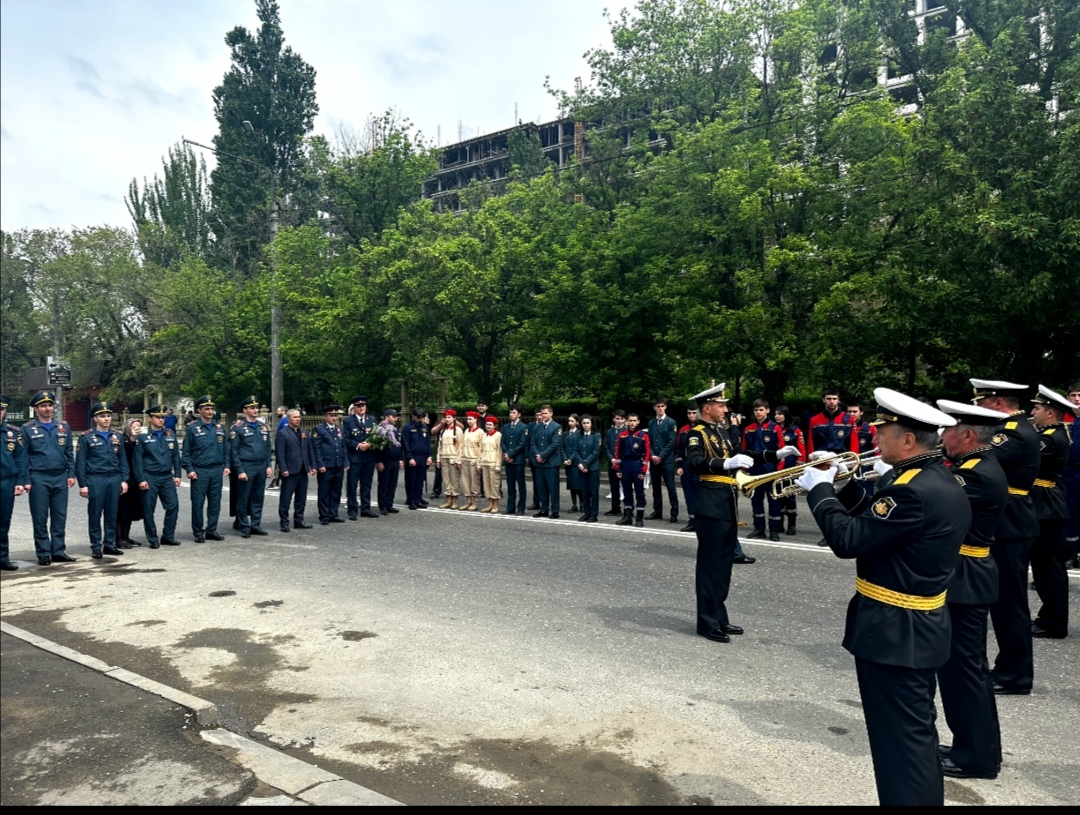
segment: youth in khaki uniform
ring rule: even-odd
[[[483,493],[489,502],[489,508],[480,511],[494,514],[498,514],[501,497],[502,443],[502,435],[498,428],[498,418],[488,415],[485,419],[484,433],[481,442],[480,467],[482,478]]]
[[[439,507],[443,509],[457,509],[458,497],[461,491],[461,449],[463,438],[463,432],[456,420],[456,411],[448,409],[444,412],[443,427],[438,440],[438,456],[436,466],[443,476],[443,485],[447,500]]]
[[[478,509],[480,493],[480,459],[483,431],[478,425],[480,414],[475,411],[466,411],[466,427],[462,437],[461,452],[461,484],[462,494],[467,497],[467,504],[459,509],[465,511],[473,511]]]

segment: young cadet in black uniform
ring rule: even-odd
[[[893,467],[879,479],[874,500],[849,479],[838,493],[832,483],[838,470],[809,468],[795,483],[809,492],[808,504],[830,547],[839,558],[856,558],[856,593],[848,607],[843,645],[854,657],[881,805],[944,805],[944,790],[933,704],[935,672],[949,659],[951,630],[945,595],[971,522],[971,509],[962,487],[946,467],[938,447],[938,428],[956,425],[954,418],[913,398],[885,388],[875,389],[882,461]]]
[[[1007,480],[989,445],[995,428],[1008,414],[947,400],[937,400],[939,409],[956,419],[957,425],[945,429],[941,438],[953,474],[965,491],[973,516],[946,597],[953,630],[949,660],[937,671],[942,707],[954,740],[950,748],[940,748],[943,775],[955,778],[996,778],[1001,764],[1001,735],[986,648],[989,606],[998,596],[997,566],[990,554],[996,529],[1008,499]]]
[[[205,395],[195,400],[195,410],[199,417],[196,421],[186,427],[181,456],[181,469],[186,472],[190,482],[191,518],[194,541],[200,543],[206,540],[221,541],[225,539],[217,531],[220,513],[223,482],[230,472],[230,445],[226,443],[228,434],[223,424],[214,419],[216,407],[211,396]],[[204,524],[204,504],[206,511]]]
[[[264,536],[268,534],[261,526],[266,483],[272,475],[272,447],[268,427],[258,420],[259,402],[253,394],[240,403],[244,418],[230,429],[230,461],[232,469],[237,475],[237,488],[236,525],[242,538],[248,539],[253,535]]]
[[[324,410],[324,423],[317,426],[310,432],[317,475],[318,494],[317,503],[320,525],[345,522],[339,515],[341,495],[345,471],[348,465],[345,437],[337,423],[338,417],[343,411],[338,404],[330,404]]]
[[[76,475],[80,496],[87,499],[89,537],[93,559],[102,559],[103,555],[123,555],[123,551],[117,548],[117,514],[120,496],[128,490],[127,480],[129,476],[123,436],[111,427],[112,409],[108,402],[98,402],[91,407],[91,414],[95,427],[87,431],[81,436],[76,458]],[[102,532],[104,518],[104,540]]]
[[[730,623],[726,606],[737,543],[737,519],[732,471],[753,466],[759,460],[774,462],[778,459],[799,452],[792,447],[750,455],[742,453],[740,446],[732,441],[723,423],[728,410],[722,383],[695,396],[701,420],[688,431],[685,468],[699,476],[694,529],[698,542],[696,567],[697,633],[714,642],[730,643],[730,635],[742,635],[743,629]]]
[[[68,423],[54,421],[55,399],[51,392],[41,390],[29,401],[36,417],[22,426],[21,431],[28,461],[29,479],[24,486],[29,494],[29,507],[33,524],[35,548],[39,565],[47,566],[57,563],[73,562],[77,559],[66,554],[65,539],[68,491],[75,483],[75,471],[72,438]]]
[[[999,596],[990,609],[991,621],[999,648],[992,672],[996,694],[1030,694],[1034,675],[1030,613],[1028,597],[1028,571],[1033,544],[1039,533],[1039,524],[1031,493],[1039,469],[1040,445],[1038,434],[1019,407],[1019,401],[1028,386],[1002,381],[971,379],[974,390],[973,404],[1009,414],[1009,418],[997,427],[991,443],[995,456],[1004,470],[1009,486],[1009,498],[990,551],[997,564],[999,577]]]
[[[1066,527],[1069,516],[1063,473],[1071,445],[1069,426],[1063,423],[1065,415],[1072,412],[1072,405],[1066,398],[1040,384],[1031,413],[1037,428],[1041,445],[1040,468],[1032,489],[1032,496],[1039,522],[1040,532],[1032,550],[1031,565],[1034,580],[1042,605],[1032,626],[1032,637],[1064,639],[1068,633],[1068,610],[1069,580],[1065,567],[1066,551]]]
[[[27,460],[27,454],[22,435],[18,428],[7,424],[5,420],[9,399],[8,395],[0,395],[0,571],[15,571],[19,567],[9,560],[9,533],[14,507],[14,498],[24,493],[26,486],[30,481]]]
[[[164,428],[167,409],[160,405],[153,405],[148,409],[149,425],[147,432],[137,435],[135,439],[134,468],[136,481],[142,493],[144,513],[144,529],[150,549],[157,549],[161,545],[176,546],[180,544],[174,537],[179,513],[178,488],[180,483],[181,471],[178,439],[173,431]],[[165,513],[162,535],[159,540],[154,513],[159,496]]]
[[[401,439],[405,479],[405,486],[407,505],[410,510],[426,509],[429,505],[423,496],[427,470],[431,463],[431,447],[429,427],[425,421],[426,412],[417,406],[411,410],[411,419],[402,430]]]

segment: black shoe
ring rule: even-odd
[[[250,539],[251,535],[251,534],[250,530],[241,530],[240,533],[241,538],[246,539]]]
[[[19,569],[17,565],[8,560],[2,560],[0,563],[0,571],[15,571]]]
[[[639,509],[636,513],[636,517],[634,525],[639,528],[644,527],[644,511]]]
[[[408,510],[412,510],[414,511],[418,509],[418,506],[414,504],[407,504],[407,508]]]
[[[741,635],[745,632],[742,627],[730,624],[720,626],[720,630],[724,633],[730,635]]]
[[[126,542],[129,546],[134,547],[140,547],[143,545],[141,542],[130,539],[127,539]]]
[[[532,516],[535,518],[545,518],[549,517],[549,512],[539,511]]]
[[[598,520],[596,516],[590,516],[585,519],[586,524],[587,523],[594,523],[598,522]]]
[[[294,522],[293,527],[296,529],[309,529],[313,528],[311,524],[308,524],[302,521],[297,521],[299,522]]]
[[[769,540],[771,541],[778,542],[780,539],[780,534],[778,530],[774,530],[769,532]]]
[[[126,540],[119,540],[116,545],[120,549],[131,549],[131,543]]]
[[[629,526],[634,524],[633,516],[633,509],[623,510],[622,517],[615,525],[621,525]]]
[[[420,509],[426,509],[430,506],[429,502],[421,500],[421,501],[418,505],[419,510]]]
[[[160,548],[160,543],[156,541],[148,541],[148,547],[151,549],[156,550]]]
[[[520,516],[524,516],[525,514],[525,510],[518,510],[516,513],[516,515]]]
[[[733,561],[733,563],[738,564],[752,564],[756,562],[756,558],[743,554],[742,556],[736,557]]]
[[[575,504],[573,504],[570,509],[569,511],[572,513],[576,513],[580,511],[580,508]]]
[[[766,539],[766,533],[764,529],[759,529],[755,528],[755,530],[748,535],[747,534],[747,539]]]
[[[52,556],[52,561],[55,563],[67,563],[76,562],[77,558],[70,556],[65,553],[57,554],[54,553]]]
[[[538,504],[534,504],[529,507],[529,509],[533,511],[537,511],[540,510],[540,506]]]
[[[584,522],[588,520],[590,516],[586,514],[582,514],[577,520],[580,522]]]
[[[939,744],[938,749],[938,755],[941,759],[949,756],[951,752],[952,746],[948,745]]]
[[[52,565],[52,560],[48,557],[39,557],[38,562],[39,566],[43,566],[47,567]]]
[[[165,538],[161,538],[160,544],[166,546],[177,546],[181,545],[180,542],[173,539]]]
[[[829,545],[828,544],[827,540],[823,537],[817,542],[817,546],[822,547],[826,547]]]
[[[796,523],[790,523],[786,530],[786,535],[793,535],[797,534],[796,527]]]
[[[320,520],[320,525],[329,525],[330,521],[328,520]]]
[[[198,535],[194,536],[194,542],[197,543],[204,543],[205,541],[205,537],[201,535]]]
[[[377,518],[381,517],[377,514],[369,511],[361,512],[361,517],[366,518]]]
[[[1042,627],[1036,622],[1032,624],[1031,631],[1032,638],[1064,639],[1068,636],[1067,631],[1061,632],[1052,632]]]
[[[993,684],[993,691],[995,695],[1030,695],[1032,689],[1013,686],[1009,686],[1000,684],[995,681]]]
[[[993,780],[998,777],[998,772],[986,773],[979,773],[963,769],[954,763],[949,756],[941,756],[939,752],[940,763],[943,775],[950,778],[967,779],[980,779]]]
[[[339,517],[335,516],[329,519],[330,524],[331,523],[344,523],[345,521],[346,520]]]
[[[711,631],[704,631],[698,630],[698,634],[711,641],[722,643],[729,643],[730,639],[729,635],[720,629],[716,629]]]
[[[674,524],[679,522],[678,515],[674,514],[668,519],[670,523]]]
[[[205,538],[212,541],[223,541],[226,539],[219,534],[215,533],[206,533]]]
[[[290,527],[286,525],[281,525],[280,528],[280,532],[285,533],[290,533]]]
[[[559,519],[560,517],[559,513],[553,513],[549,516],[550,518],[551,519]]]
[[[684,532],[695,532],[695,527],[692,519],[679,531]]]
[[[441,493],[437,493],[433,492],[429,494],[429,498],[434,499],[436,499],[442,497]]]
[[[91,555],[92,559],[99,560],[103,559],[103,555],[101,551],[92,551]]]
[[[396,514],[400,512],[401,511],[394,507],[387,508],[387,512],[391,514]]]
[[[498,514],[507,515],[515,515],[516,511],[512,508],[508,508],[508,509],[502,511]]]
[[[348,520],[351,521],[356,521],[358,520],[358,516],[356,515],[348,515]]]
[[[661,511],[654,511],[648,515],[646,519],[649,520],[662,520],[663,516]]]
[[[252,527],[250,531],[252,535],[263,536],[267,536],[269,533],[259,527]]]
[[[605,516],[612,516],[617,517],[622,515],[622,510],[618,508],[614,508],[604,513]]]
[[[387,510],[381,509],[379,511],[379,515],[382,516],[388,516],[388,514]]]
[[[105,545],[102,550],[104,554],[115,556],[121,556],[125,553],[115,546],[109,545]]]

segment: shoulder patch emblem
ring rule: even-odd
[[[882,520],[887,520],[897,505],[893,498],[887,496],[879,499],[872,504],[872,512],[875,517]]]
[[[234,431],[230,431],[229,436],[230,439],[235,439],[236,437],[236,432]]]
[[[966,483],[964,479],[959,475],[954,475],[954,477],[958,483],[962,486],[966,486]]]
[[[1000,434],[995,434],[991,440],[991,444],[994,446],[1000,446],[1006,442],[1008,438],[1004,433],[998,433]]]
[[[688,446],[696,446],[700,444],[700,439],[697,437],[691,437],[688,441]]]

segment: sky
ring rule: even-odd
[[[0,0],[0,226],[3,230],[131,225],[124,201],[130,181],[160,175],[162,156],[183,137],[209,144],[216,131],[211,95],[230,65],[224,35],[237,25],[256,31],[255,0]],[[557,118],[557,102],[543,87],[547,76],[555,88],[570,90],[579,75],[588,84],[587,49],[611,47],[609,24],[603,14],[632,4],[611,0],[468,0],[279,0],[286,43],[315,68],[319,108],[314,131],[332,137],[341,128],[360,130],[368,116],[394,107],[429,139],[444,145],[458,141],[459,125],[465,137],[507,128],[519,119],[540,122]]]

